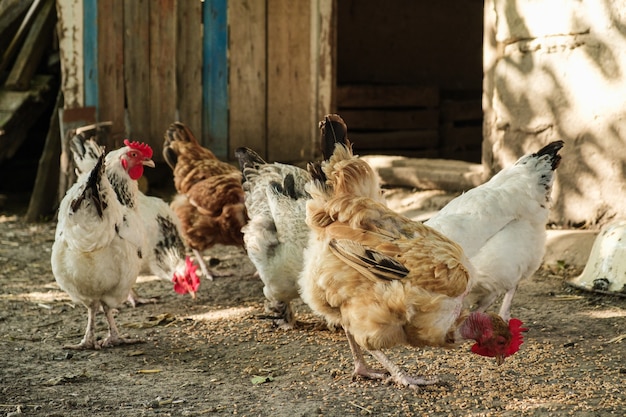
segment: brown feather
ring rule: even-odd
[[[172,203],[172,207],[182,222],[184,235],[190,247],[199,250],[205,250],[217,243],[229,245],[243,245],[243,236],[240,229],[247,223],[248,218],[244,203],[245,196],[242,186],[242,173],[234,166],[220,160],[208,149],[201,146],[188,127],[178,121],[170,125],[164,136],[164,155],[173,169],[174,182],[178,195]]]

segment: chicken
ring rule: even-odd
[[[221,161],[209,150],[201,146],[188,128],[180,122],[172,123],[165,133],[163,154],[166,161],[173,171],[175,185],[177,194],[170,205],[181,221],[183,233],[187,244],[193,251],[204,275],[209,279],[213,278],[200,253],[216,244],[244,246],[242,230],[248,219],[246,211],[241,172],[233,165]]]
[[[137,198],[137,206],[144,229],[144,249],[140,274],[150,273],[166,281],[174,283],[174,290],[180,294],[188,293],[194,298],[200,284],[200,281],[196,273],[197,268],[186,255],[186,250],[182,236],[180,221],[167,203],[159,198],[146,195],[138,190],[136,194]],[[94,140],[85,138],[84,128],[72,139],[70,146],[78,174],[90,170],[103,150]],[[131,290],[128,300],[133,306],[155,300],[141,298],[135,290]],[[108,167],[104,170],[110,178],[114,175],[114,167]]]
[[[306,202],[311,196],[303,189],[310,180],[310,175],[306,170],[292,165],[265,162],[259,155],[249,148],[242,147],[235,150],[243,176],[243,187],[245,194],[245,203],[250,220],[242,229],[247,254],[255,266],[264,285],[263,291],[266,298],[266,311],[276,316],[275,325],[284,330],[292,329],[296,323],[292,308],[291,301],[299,297],[298,278],[302,268],[304,249],[308,241],[309,229],[305,222],[306,210]]]
[[[143,175],[144,166],[154,166],[151,149],[148,145],[125,141],[126,146],[105,155],[100,154],[94,167],[80,176],[75,184],[68,190],[59,207],[58,220],[51,256],[52,271],[58,284],[75,302],[83,304],[88,309],[88,321],[84,337],[79,344],[64,347],[71,349],[95,349],[122,344],[137,343],[138,339],[127,339],[120,336],[114,320],[114,308],[127,298],[141,267],[144,250],[144,232],[137,206],[137,179]],[[96,311],[103,307],[109,329],[109,335],[101,342],[96,341],[94,328]],[[110,176],[105,173],[105,167],[111,172]]]
[[[532,275],[539,267],[545,252],[546,228],[549,213],[554,172],[561,160],[559,152],[564,142],[559,140],[551,143],[534,153],[523,156],[514,165],[500,171],[487,182],[455,198],[425,224],[437,230],[460,245],[477,271],[475,282],[466,301],[466,306],[475,306],[477,311],[486,311],[500,296],[504,295],[499,314],[505,321],[509,319],[512,300],[520,280]]]
[[[323,163],[308,165],[312,178],[306,189],[312,197],[307,204],[306,221],[312,230],[310,240],[304,256],[304,267],[299,282],[303,300],[330,323],[344,328],[354,360],[354,374],[373,379],[386,379],[388,372],[392,381],[400,385],[413,387],[435,383],[436,379],[431,380],[409,376],[380,350],[399,345],[453,347],[465,340],[475,340],[471,352],[497,358],[498,364],[517,351],[522,342],[521,321],[512,318],[508,324],[495,314],[466,311],[462,303],[472,284],[473,267],[458,245],[433,229],[393,212],[384,203],[375,173],[367,163],[352,154],[351,145],[345,134],[347,127],[338,115],[328,115],[321,124],[323,140],[330,145],[339,137],[332,156]],[[386,368],[387,372],[375,371],[366,366],[362,352],[363,347]]]

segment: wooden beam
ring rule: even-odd
[[[88,107],[97,107],[98,103],[98,57],[97,53],[98,49],[98,16],[97,12],[98,8],[97,4],[98,0],[83,0],[83,68],[84,90],[84,105]]]
[[[216,156],[223,159],[227,158],[228,144],[228,51],[227,0],[205,0],[203,9],[204,23],[203,70],[203,128],[202,143],[211,149]]]
[[[9,46],[17,32],[25,16],[33,1],[33,0],[5,0],[0,2],[0,51],[7,51]]]
[[[63,99],[60,89],[57,94],[56,102],[51,116],[43,150],[38,163],[38,170],[25,217],[25,221],[30,222],[38,221],[54,212],[57,201],[57,187],[59,175],[59,163],[61,151],[61,142],[58,112],[62,107]]]
[[[26,91],[9,91],[0,87],[0,163],[5,160],[11,158],[24,141],[29,130],[54,98],[52,89],[53,77],[49,75],[36,75],[33,79],[31,89]]]
[[[317,159],[322,156],[318,141],[319,135],[318,122],[327,114],[337,112],[336,96],[337,74],[337,0],[316,0],[312,2],[311,28],[312,34],[311,52],[312,76],[311,96],[315,105],[311,115],[311,151],[309,159]]]
[[[43,5],[36,15],[30,28],[20,51],[5,83],[6,88],[17,90],[26,90],[30,88],[31,81],[39,65],[45,50],[47,50],[52,45],[52,33],[56,19],[56,15],[55,0],[44,0]]]
[[[80,107],[84,106],[84,82],[83,31],[82,8],[83,0],[57,0],[57,12],[58,18],[57,29],[57,33],[59,40],[59,44],[61,63],[61,87],[64,97],[64,102],[63,107],[66,109]]]
[[[10,64],[22,45],[23,40],[28,32],[31,25],[36,16],[41,4],[42,0],[35,0],[30,6],[14,37],[11,40],[7,48],[3,52],[0,61],[0,78],[3,78],[3,74]]]

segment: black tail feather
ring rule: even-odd
[[[535,153],[534,156],[540,157],[548,154],[551,158],[552,170],[554,170],[558,167],[561,160],[561,156],[558,153],[560,149],[564,146],[564,141],[558,140],[550,143]]]
[[[100,218],[102,218],[104,210],[106,207],[106,203],[102,198],[100,191],[100,182],[104,174],[105,168],[104,160],[105,156],[104,153],[99,156],[96,164],[92,170],[91,170],[83,191],[78,197],[71,202],[70,207],[73,212],[76,212],[80,207],[83,201],[87,199],[91,200]]]
[[[324,120],[320,122],[319,126],[321,133],[321,145],[324,158],[326,161],[331,157],[334,151],[336,142],[348,145],[347,126],[343,119],[338,114],[329,114],[324,117]]]
[[[261,165],[267,164],[267,162],[262,158],[256,152],[249,148],[245,147],[240,147],[235,150],[235,155],[238,160],[240,168],[243,172],[245,168],[257,168]]]

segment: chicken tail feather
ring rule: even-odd
[[[106,204],[99,191],[99,184],[104,174],[104,154],[101,154],[95,166],[90,173],[86,183],[85,184],[85,188],[79,196],[71,202],[70,207],[73,212],[75,212],[79,210],[83,201],[90,199],[99,217],[102,218],[104,209],[106,208]]]
[[[240,168],[244,173],[245,168],[257,168],[261,165],[268,164],[263,158],[250,148],[244,147],[240,147],[235,150],[235,155],[238,161]]]
[[[324,120],[320,122],[319,126],[321,133],[321,143],[324,159],[328,160],[332,155],[334,151],[336,143],[341,143],[345,145],[349,144],[347,133],[347,126],[343,119],[338,114],[329,114],[324,117]]]
[[[550,156],[551,160],[551,167],[554,171],[558,166],[561,160],[561,156],[558,154],[559,150],[563,147],[565,141],[559,140],[550,143],[538,151],[533,156],[537,157],[541,157],[546,155]]]

